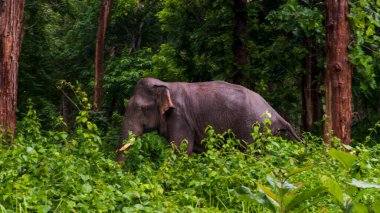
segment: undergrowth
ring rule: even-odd
[[[203,141],[209,149],[205,154],[185,155],[185,145],[174,151],[166,141],[156,134],[147,134],[135,141],[135,146],[125,152],[126,158],[122,164],[116,164],[114,150],[117,136],[110,137],[110,133],[100,133],[88,106],[85,105],[76,118],[75,128],[67,132],[61,117],[56,120],[55,129],[47,131],[41,129],[41,125],[35,110],[31,106],[28,112],[18,124],[18,133],[12,145],[5,142],[0,144],[0,212],[298,212],[380,212],[380,179],[379,144],[372,147],[360,144],[354,147],[324,144],[321,138],[310,134],[304,134],[302,143],[289,141],[272,135],[267,126],[270,122],[265,123],[264,127],[252,126],[252,136],[257,141],[248,146],[245,152],[238,151],[241,144],[230,131],[219,135],[211,128],[206,129],[207,137]],[[364,140],[369,140],[373,133]]]

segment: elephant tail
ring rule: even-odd
[[[302,140],[296,133],[293,128],[292,128],[290,124],[287,125],[287,131],[290,133],[289,137],[290,135],[291,139],[293,139],[297,141],[301,142]]]

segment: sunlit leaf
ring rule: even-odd
[[[374,204],[373,202],[372,209],[373,209],[375,213],[380,213],[380,200],[377,200]]]
[[[313,165],[305,166],[307,167],[298,168],[293,170],[288,173],[288,176],[291,176],[302,172],[305,171],[312,169],[315,165],[311,164]]]
[[[291,210],[308,200],[313,197],[317,197],[324,194],[325,191],[324,188],[320,187],[312,190],[302,192],[302,193],[297,195],[291,200],[286,204],[286,209]]]
[[[82,186],[83,191],[86,193],[90,193],[92,190],[92,186],[90,184],[86,183]]]
[[[327,190],[330,194],[334,196],[334,198],[342,204],[343,204],[343,192],[339,185],[336,181],[331,178],[324,175],[320,178],[322,184]]]
[[[247,201],[252,201],[256,200],[255,197],[256,197],[251,191],[248,187],[242,186],[240,187],[238,187],[233,190],[238,197],[239,199]],[[259,203],[261,203],[260,201]]]
[[[360,203],[355,203],[353,206],[353,212],[358,213],[368,213],[368,208],[364,205]]]
[[[353,155],[349,154],[345,152],[334,149],[330,149],[328,152],[329,155],[339,161],[344,167],[344,168],[348,170],[349,169],[352,167],[357,159],[357,157]]]
[[[380,189],[380,184],[367,182],[365,181],[358,180],[354,178],[353,178],[351,183],[348,184],[361,188],[373,188]]]
[[[233,190],[239,199],[250,202],[255,201],[261,204],[274,211],[274,208],[272,204],[265,195],[263,196],[257,196],[251,192],[251,191],[248,187],[242,186],[240,187],[238,187]]]
[[[279,206],[279,199],[277,195],[273,193],[270,189],[264,186],[259,183],[257,183],[258,188],[262,190],[265,195],[270,199],[271,199],[272,203],[276,206]]]
[[[38,209],[38,213],[46,213],[50,211],[51,209],[51,207],[47,205],[42,205],[44,206],[39,206]]]

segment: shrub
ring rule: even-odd
[[[78,113],[74,128],[68,132],[63,131],[61,118],[56,119],[55,130],[42,130],[38,116],[31,105],[22,120],[18,122],[18,134],[11,146],[4,143],[0,144],[0,212],[103,212],[107,211],[118,212],[253,212],[300,210],[313,212],[328,211],[375,211],[379,208],[380,193],[378,188],[380,175],[379,146],[368,147],[362,143],[355,147],[340,146],[333,148],[322,143],[322,139],[305,133],[303,143],[288,141],[272,135],[266,127],[254,126],[252,135],[257,140],[242,153],[239,149],[242,142],[236,139],[232,132],[216,133],[211,127],[206,130],[207,136],[203,141],[209,150],[202,154],[187,155],[183,146],[176,153],[161,137],[154,133],[145,135],[136,141],[135,146],[126,151],[126,159],[123,165],[116,164],[114,151],[105,142],[117,137],[113,128],[108,132],[100,131],[88,106],[84,105]],[[281,208],[273,202],[286,204]],[[247,195],[253,195],[253,199],[247,199]],[[270,201],[274,207],[267,207]],[[344,152],[348,148],[351,154]],[[317,193],[320,189],[326,193]],[[238,197],[234,191],[241,193]]]

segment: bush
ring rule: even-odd
[[[105,142],[110,133],[101,134],[87,106],[77,114],[75,128],[69,132],[58,130],[42,131],[35,110],[30,106],[28,112],[18,124],[18,134],[11,146],[4,144],[0,145],[0,212],[106,212],[237,212],[285,212],[292,210],[316,212],[324,211],[335,212],[340,210],[345,212],[378,211],[380,197],[379,184],[380,169],[379,154],[379,145],[371,147],[360,145],[353,147],[340,146],[333,148],[322,143],[322,139],[312,135],[304,135],[303,143],[288,141],[272,135],[265,127],[254,126],[252,136],[256,139],[256,143],[249,145],[244,153],[239,151],[240,143],[231,132],[218,134],[211,128],[207,128],[207,136],[204,140],[208,149],[204,154],[185,155],[185,147],[181,147],[176,152],[160,137],[155,133],[145,135],[136,141],[135,146],[126,151],[126,161],[121,165],[115,163],[115,155]],[[58,118],[56,126],[62,126],[62,120]],[[350,153],[342,152],[348,148]]]

